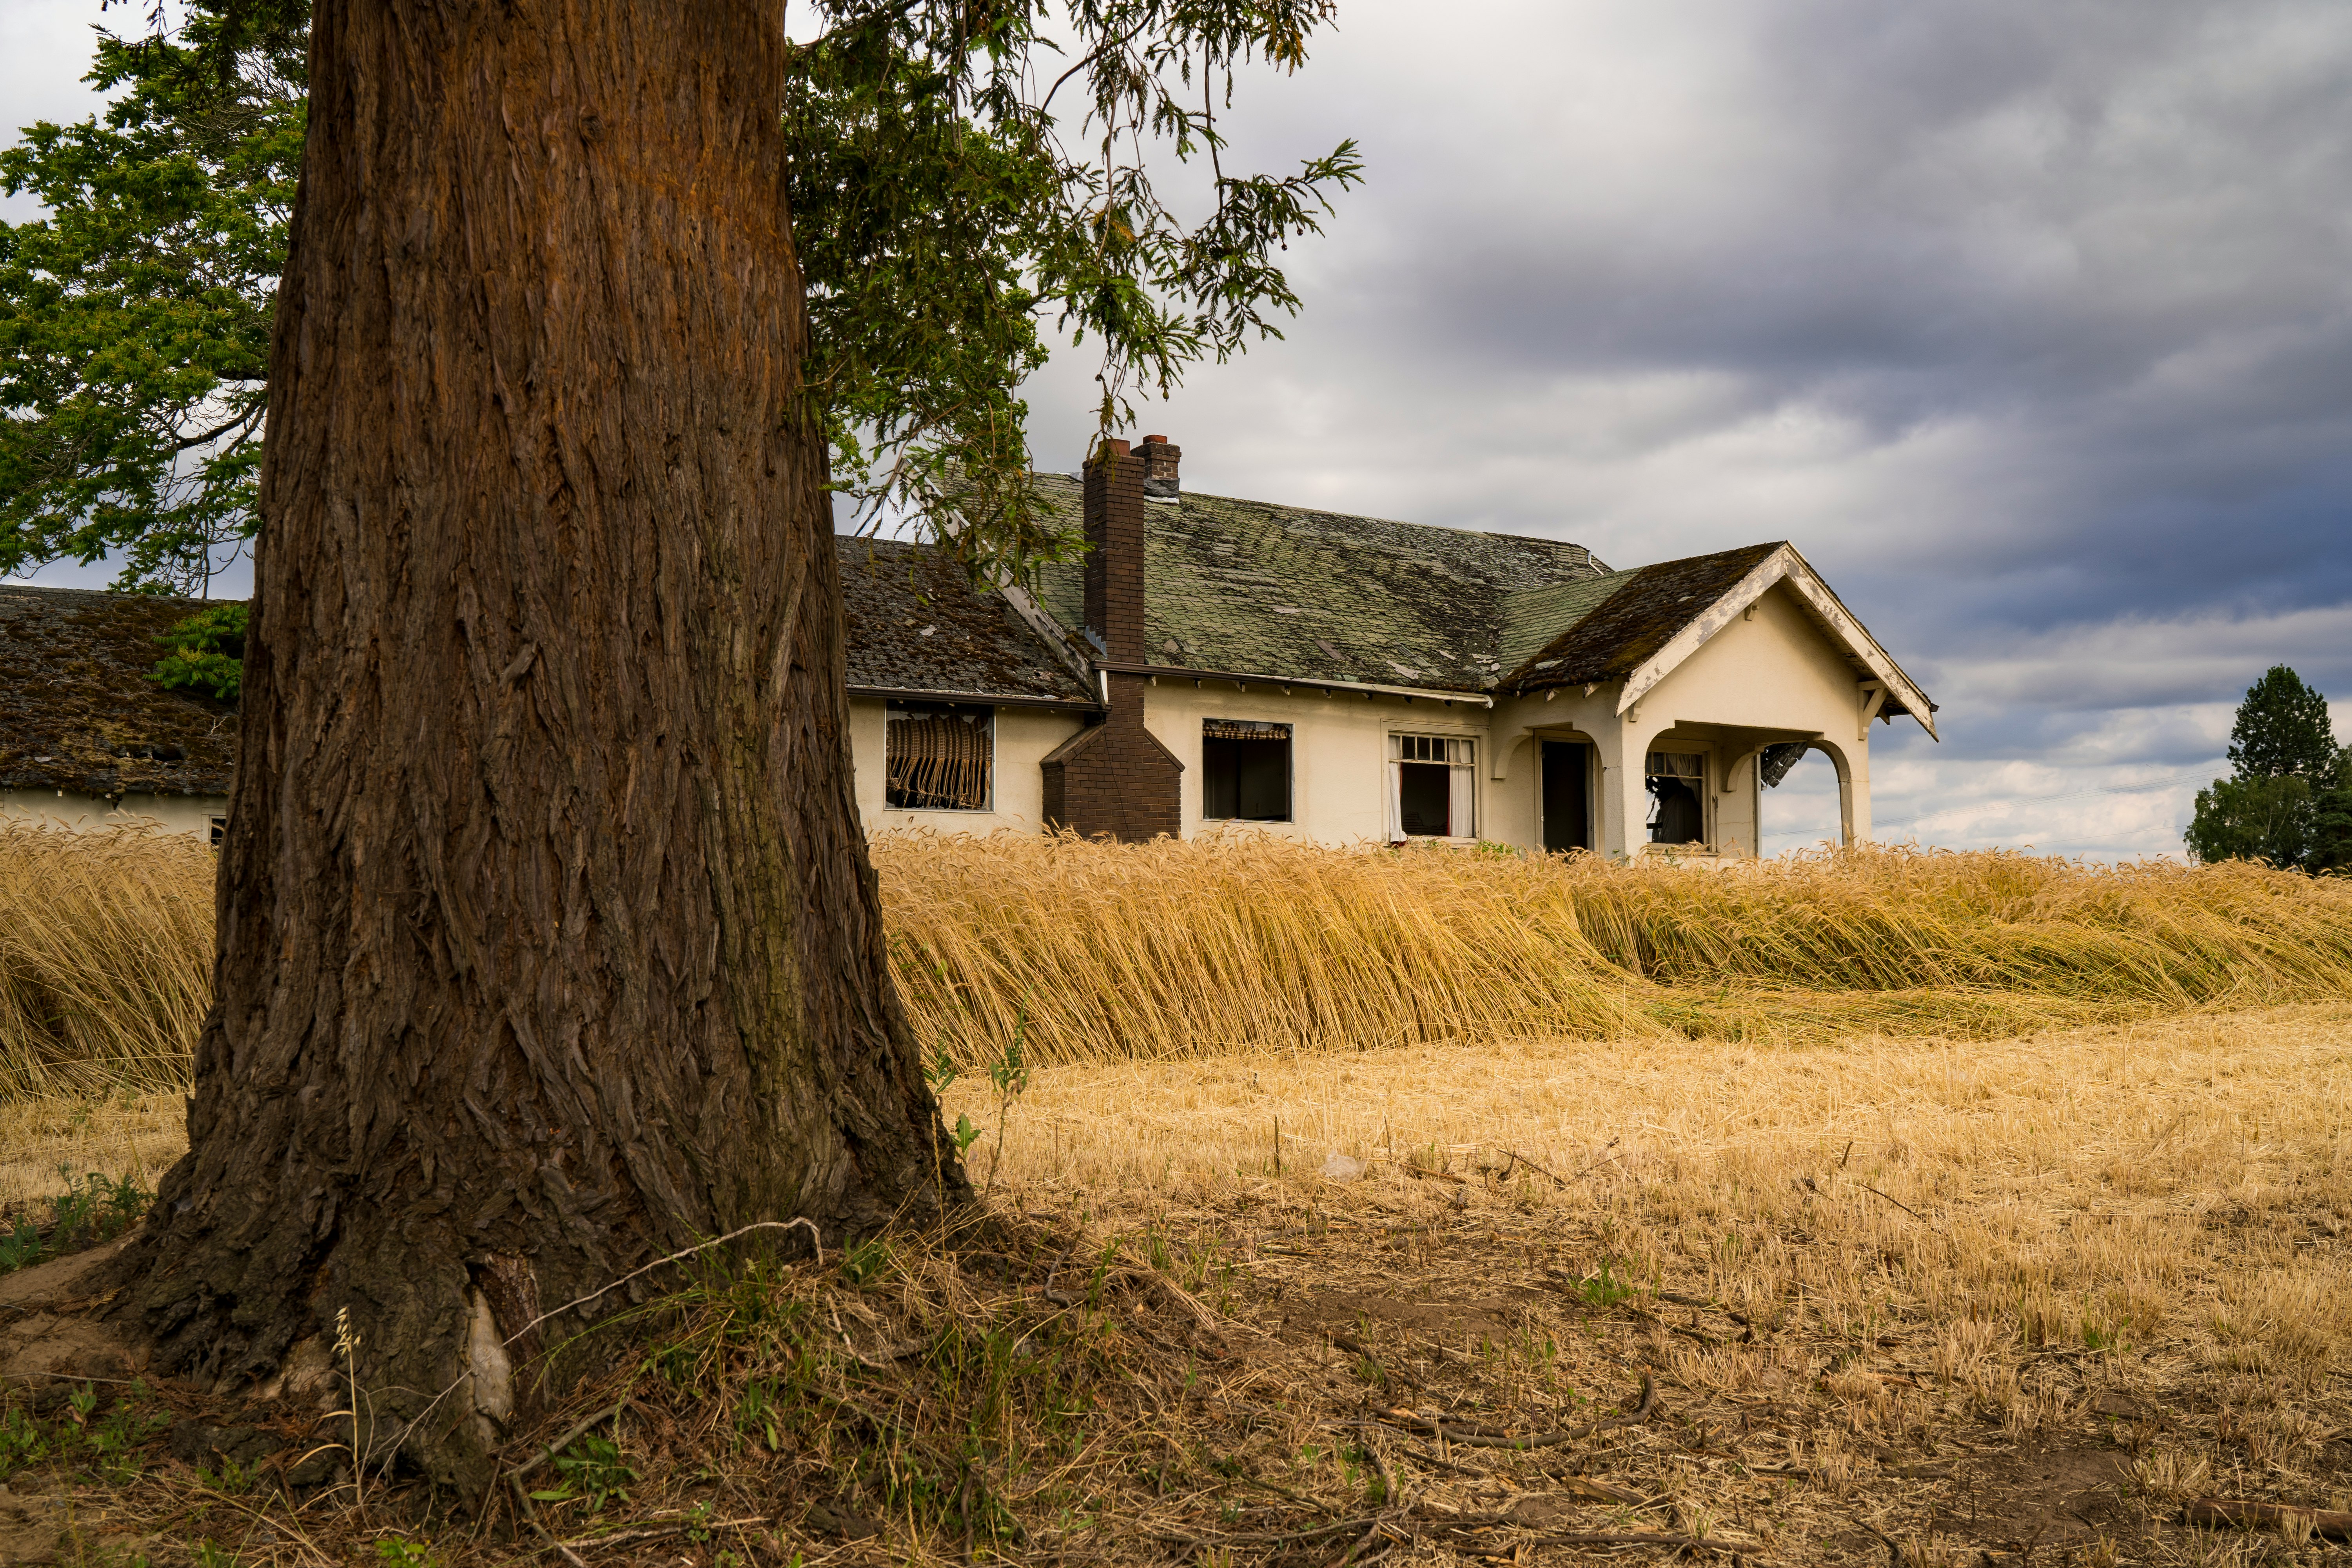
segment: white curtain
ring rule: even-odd
[[[1392,758],[1387,764],[1386,815],[1387,839],[1391,844],[1402,843],[1406,837],[1402,826],[1401,796],[1402,763]],[[1391,750],[1394,751],[1394,741],[1391,737]]]
[[[1474,812],[1475,769],[1471,766],[1454,765],[1449,770],[1448,834],[1455,837],[1470,837],[1475,836]]]

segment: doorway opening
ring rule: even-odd
[[[1541,742],[1541,829],[1543,847],[1548,853],[1592,848],[1589,788],[1589,746],[1583,742],[1548,741]]]

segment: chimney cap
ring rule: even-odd
[[[1169,438],[1165,436],[1158,434],[1147,435],[1142,438],[1145,443],[1150,444],[1155,443],[1165,444]]]

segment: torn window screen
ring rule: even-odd
[[[1768,787],[1778,787],[1811,747],[1808,742],[1800,742],[1765,746],[1759,758],[1759,775],[1762,784]]]
[[[1700,753],[1650,752],[1645,763],[1646,783],[1651,800],[1648,826],[1650,843],[1675,845],[1698,844],[1706,839],[1705,806],[1702,793],[1706,773],[1706,756]]]
[[[987,811],[992,804],[993,709],[988,705],[890,703],[886,710],[886,805],[894,809]]]

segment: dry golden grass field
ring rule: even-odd
[[[917,1026],[963,1069],[944,1098],[995,1219],[982,1232],[689,1280],[651,1352],[619,1355],[534,1441],[600,1409],[634,1479],[626,1500],[546,1502],[541,1535],[509,1517],[427,1518],[418,1489],[278,1494],[160,1460],[128,1485],[43,1479],[79,1510],[69,1550],[194,1562],[200,1538],[245,1563],[373,1562],[395,1539],[454,1565],[562,1552],[592,1563],[1156,1563],[1348,1568],[1365,1563],[2179,1563],[2351,1562],[2352,1436],[2352,901],[2344,887],[2239,868],[2101,872],[2016,856],[1841,856],[1736,876],[1460,855],[1341,856],[1250,845],[1147,847],[899,840],[877,847]],[[0,1205],[52,1191],[55,1168],[154,1173],[177,1153],[177,1090],[75,1079],[86,1087],[0,1103]],[[2253,1532],[2190,1511],[2216,1501],[2278,1510]],[[985,1074],[1017,1037],[1032,1064],[1017,1095]]]

